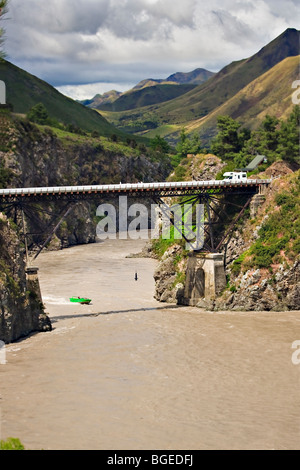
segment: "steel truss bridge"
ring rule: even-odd
[[[270,184],[271,180],[263,180],[247,179],[249,180],[235,182],[222,180],[202,181],[172,182],[135,183],[83,186],[69,186],[47,187],[25,188],[16,188],[0,189],[0,204],[15,203],[34,201],[52,201],[60,200],[75,201],[113,197],[120,195],[124,195],[141,198],[146,197],[174,197],[190,195],[216,194],[219,195],[223,194],[256,193],[264,186]]]
[[[270,184],[272,180],[264,180],[248,179],[244,181],[228,181],[222,180],[174,182],[128,183],[98,185],[38,187],[32,188],[14,188],[0,189],[0,208],[10,217],[19,210],[21,211],[21,223],[24,233],[26,249],[28,256],[28,243],[29,235],[26,230],[25,215],[30,219],[34,211],[43,211],[49,214],[49,233],[45,242],[35,241],[31,246],[38,245],[38,251],[33,258],[36,258],[58,229],[63,220],[68,216],[77,203],[88,201],[95,201],[99,203],[105,200],[113,200],[120,196],[125,196],[129,198],[144,199],[159,205],[163,213],[167,213],[169,208],[165,202],[164,198],[178,198],[179,204],[203,204],[205,209],[205,241],[203,251],[217,252],[227,246],[236,223],[242,216],[250,203],[253,195],[264,192],[265,188]],[[55,202],[59,203],[60,210],[59,214],[53,215],[53,210],[41,209],[43,207]],[[187,234],[182,234],[188,243],[190,240]],[[176,226],[170,215],[170,220]]]

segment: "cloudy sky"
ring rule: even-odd
[[[300,29],[299,0],[119,0],[10,0],[9,9],[5,23],[6,35],[5,49],[9,61],[44,80],[74,99],[92,98],[95,94],[114,89],[125,92],[144,78],[165,78],[175,72],[188,72],[200,67],[216,72],[232,61],[249,57],[289,27]]]

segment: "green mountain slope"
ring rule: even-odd
[[[164,103],[150,106],[142,109],[135,109],[134,112],[135,119],[143,120],[143,116],[147,115],[147,122],[153,121],[158,123],[154,132],[168,138],[171,142],[176,130],[186,126],[190,122],[204,117],[225,103],[251,82],[269,70],[287,57],[295,56],[299,55],[299,45],[300,33],[298,30],[289,28],[279,36],[264,47],[260,51],[249,58],[234,62],[223,68],[222,70],[202,84],[181,96]],[[106,117],[117,126],[123,126],[128,128],[128,124],[130,121],[130,113],[126,110],[124,114],[120,113],[116,116],[111,113],[106,113]],[[154,130],[149,136],[153,135]]]
[[[92,99],[88,100],[80,101],[80,103],[91,108],[108,110],[113,111],[121,111],[163,102],[167,101],[187,92],[191,90],[193,86],[189,88],[177,90],[165,87],[166,88],[156,88],[160,85],[193,85],[195,86],[204,82],[214,75],[214,73],[202,68],[199,68],[187,73],[178,72],[171,75],[165,79],[146,79],[141,81],[129,91],[123,93],[112,90],[101,95],[99,94],[95,95]],[[141,91],[141,89],[156,87],[154,90],[141,92]],[[118,100],[118,103],[114,106],[109,105],[115,101]],[[132,96],[128,96],[138,91],[141,93]]]
[[[196,84],[198,85],[203,83],[213,76],[215,75],[215,73],[202,68],[198,68],[193,71],[188,73],[177,72],[171,75],[167,78],[168,81],[175,82],[179,84],[186,84],[184,83]]]
[[[100,135],[108,135],[117,134],[122,135],[122,132],[118,130],[104,119],[100,114],[65,96],[57,91],[54,87],[5,60],[0,60],[0,79],[4,81],[6,85],[7,103],[13,104],[13,109],[15,113],[26,114],[30,108],[38,103],[42,103],[47,109],[50,117],[62,123],[75,125],[87,131],[97,130]]]
[[[111,103],[107,103],[97,106],[97,109],[111,111],[123,111],[142,107],[171,100],[188,92],[195,88],[196,85],[188,84],[181,85],[161,84],[162,85],[151,86],[136,90],[132,90],[123,94],[115,101]]]
[[[251,129],[256,129],[263,120],[267,114],[285,119],[291,113],[293,105],[291,97],[293,90],[291,87],[292,83],[299,78],[299,65],[300,55],[293,57],[288,57],[254,80],[246,86],[230,99],[203,118],[191,122],[186,125],[186,129],[187,133],[198,132],[204,141],[210,138],[214,135],[217,123],[217,119],[219,115],[228,115],[234,119],[236,119],[243,125]]]
[[[203,117],[233,96],[246,85],[267,71],[287,57],[299,55],[299,48],[300,32],[295,29],[287,29],[286,31],[263,48],[257,53],[249,58],[232,63],[224,68],[206,82],[185,95],[159,107],[155,110],[162,117],[168,116],[168,122],[171,123],[185,122],[192,117],[193,119]]]

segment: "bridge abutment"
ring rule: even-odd
[[[252,198],[250,204],[250,217],[252,218],[256,217],[259,207],[263,204],[266,198],[264,194],[255,194]]]
[[[25,270],[26,274],[26,280],[27,290],[31,292],[40,302],[42,302],[42,298],[39,281],[38,276],[38,272],[39,268],[37,267],[31,266],[27,266]]]
[[[182,297],[179,302],[184,305],[195,306],[203,300],[210,301],[214,300],[226,285],[226,278],[224,266],[224,255],[221,253],[192,253],[189,257],[187,265],[186,278],[185,284]]]

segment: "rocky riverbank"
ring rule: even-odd
[[[242,220],[233,232],[225,248],[225,267],[227,279],[227,287],[214,301],[203,298],[199,303],[198,307],[214,310],[283,311],[300,309],[300,270],[299,247],[299,219],[298,215],[299,207],[299,170],[295,172],[291,169],[290,165],[283,162],[276,162],[267,169],[266,175],[257,175],[275,178],[266,193]],[[179,302],[185,282],[186,258],[183,247],[174,241],[159,257],[159,263],[154,275],[156,283],[155,298],[163,302]],[[205,174],[209,174],[201,156],[201,167]],[[211,156],[208,156],[208,168],[212,169]],[[201,179],[202,172],[195,176]],[[220,167],[216,160],[214,166]],[[192,167],[195,168],[195,156]]]
[[[28,283],[26,279],[24,255],[24,251],[20,245],[18,234],[4,215],[0,213],[0,239],[1,255],[0,264],[1,268],[0,277],[0,340],[6,343],[14,341],[35,331],[47,331],[51,330],[51,323],[49,318],[45,312],[44,307],[36,291]]]

